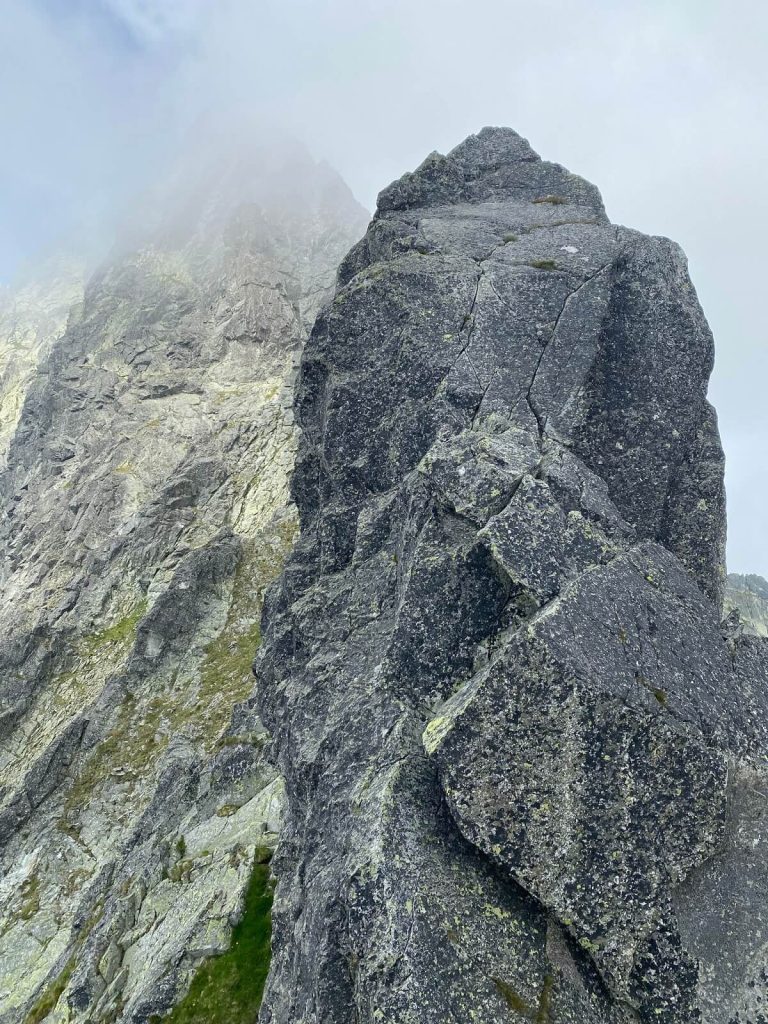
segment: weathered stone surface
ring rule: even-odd
[[[279,570],[297,528],[287,489],[296,443],[290,395],[298,354],[319,305],[329,296],[338,260],[363,230],[367,217],[335,173],[294,152],[287,158],[239,166],[244,191],[232,191],[232,175],[170,197],[162,224],[150,237],[138,226],[135,240],[95,274],[64,333],[59,292],[23,293],[0,310],[0,444],[8,464],[0,476],[0,840],[4,878],[0,911],[0,1022],[17,1024],[52,999],[50,1020],[144,1023],[178,1001],[204,958],[227,948],[251,871],[255,847],[275,845],[283,787],[265,753],[266,734],[249,699],[263,589]],[[21,331],[22,312],[33,326]]]
[[[713,355],[712,339],[677,245],[609,224],[596,188],[557,165],[542,162],[514,131],[489,128],[383,190],[370,230],[342,263],[335,300],[320,314],[302,358],[294,405],[301,431],[292,489],[300,516],[301,536],[265,603],[256,697],[287,792],[287,814],[278,853],[273,967],[260,1019],[271,1024],[330,1022],[669,1022],[756,1023],[765,1017],[763,820],[768,695],[763,642],[719,621],[724,581],[723,457],[706,391]]]

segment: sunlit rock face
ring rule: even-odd
[[[11,297],[0,313],[0,443],[6,465],[0,477],[0,733],[0,839],[3,861],[0,908],[0,1020],[110,1021],[144,1022],[178,1002],[202,961],[227,948],[253,866],[254,849],[274,846],[283,786],[263,751],[265,733],[250,698],[263,590],[279,571],[296,535],[298,521],[287,490],[297,442],[290,401],[296,361],[314,316],[330,292],[339,260],[364,230],[367,217],[335,173],[296,150],[275,157],[251,153],[168,188],[151,231],[141,208],[117,251],[90,280],[83,295],[62,286]]]
[[[732,573],[728,575],[725,599],[725,611],[737,610],[746,630],[751,633],[763,637],[768,636],[768,581],[755,574],[738,574]]]
[[[724,574],[723,458],[713,411],[705,400],[714,344],[677,245],[610,224],[595,186],[540,157],[512,130],[487,128],[444,157],[437,154],[382,192],[369,232],[343,262],[334,301],[321,312],[303,354],[294,404],[301,433],[292,489],[301,536],[267,597],[257,662],[257,703],[287,789],[287,810],[278,855],[272,970],[260,1019],[269,1024],[579,1022],[750,1024],[766,1020],[766,959],[768,664],[764,642],[721,620]]]

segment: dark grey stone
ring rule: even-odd
[[[265,605],[262,649],[256,661],[257,700],[288,795],[287,820],[275,864],[279,880],[274,916],[274,961],[260,1018],[265,1024],[475,1022],[757,1022],[765,1002],[762,894],[768,881],[762,854],[747,852],[764,819],[757,787],[765,787],[765,654],[720,624],[725,524],[722,451],[706,393],[714,345],[677,245],[609,224],[595,188],[557,165],[545,163],[510,129],[485,129],[446,156],[436,154],[384,191],[367,234],[342,263],[335,300],[318,319],[302,359],[294,402],[302,437],[292,485],[303,534]],[[736,887],[743,907],[716,965],[719,905]]]

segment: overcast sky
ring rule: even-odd
[[[718,408],[728,459],[730,569],[768,574],[768,402],[768,340],[762,295],[768,239],[768,129],[768,3],[757,0],[337,0],[0,0],[0,281],[8,280],[43,247],[95,223],[107,228],[129,198],[151,181],[203,122],[235,137],[274,131],[294,135],[338,168],[361,201],[371,210],[378,190],[435,149],[444,152],[484,124],[507,124],[526,136],[541,155],[564,164],[599,185],[613,221],[677,239],[688,253],[692,276],[715,334],[719,356],[710,394]]]

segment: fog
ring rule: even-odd
[[[763,522],[768,490],[768,354],[762,292],[768,224],[766,189],[768,82],[768,7],[759,1],[664,0],[472,0],[326,0],[0,0],[0,134],[0,281],[10,281],[51,246],[104,244],[127,209],[178,160],[253,138],[296,137],[340,171],[360,201],[372,210],[378,190],[434,150],[445,151],[485,124],[507,124],[529,138],[537,151],[599,184],[612,220],[680,241],[688,255],[693,279],[716,337],[718,357],[710,395],[718,408],[728,460],[729,569],[768,574],[768,535]]]

